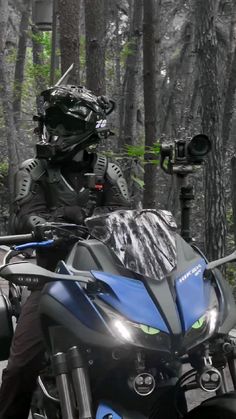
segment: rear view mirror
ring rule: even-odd
[[[233,253],[225,257],[208,263],[206,267],[207,270],[213,269],[218,267],[219,266],[223,265],[223,264],[231,262],[236,261],[236,251],[233,252]]]
[[[41,286],[45,285],[47,282],[69,280],[77,281],[85,283],[92,282],[95,280],[90,272],[82,271],[75,275],[71,275],[67,274],[66,275],[55,272],[50,271],[39,266],[31,263],[25,262],[16,262],[9,264],[5,265],[0,268],[0,275],[8,281],[22,286],[28,286],[32,287],[40,285]]]

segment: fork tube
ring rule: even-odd
[[[61,408],[62,414],[62,419],[76,419],[74,406],[73,405],[70,388],[69,383],[68,375],[68,371],[65,353],[59,352],[53,355],[53,366],[54,372],[56,379],[57,389],[58,389]]]
[[[216,391],[216,395],[221,395],[227,393],[229,390],[226,377],[226,372],[224,367],[221,367],[217,369],[220,371],[222,379],[222,383],[220,388]]]
[[[235,391],[236,389],[236,370],[235,359],[232,357],[231,356],[228,360],[229,369],[230,371],[231,377]]]
[[[89,380],[87,370],[85,367],[81,354],[78,348],[75,346],[70,348],[67,354],[68,355],[69,367],[71,371],[75,394],[77,402],[79,413],[79,419],[92,419],[91,393]]]

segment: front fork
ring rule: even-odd
[[[86,366],[81,353],[75,345],[66,352],[68,353],[59,352],[53,355],[53,368],[58,391],[63,419],[93,419],[92,412],[91,393],[87,370]]]

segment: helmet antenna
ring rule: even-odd
[[[67,84],[67,83],[69,79],[70,73],[72,72],[74,65],[74,63],[71,64],[71,65],[62,76],[57,82],[57,83],[54,85],[58,87],[59,86],[63,84]]]

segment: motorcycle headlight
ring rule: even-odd
[[[124,317],[113,308],[99,299],[96,300],[96,305],[110,329],[114,337],[124,343],[124,342],[132,344],[132,345],[142,347],[159,351],[168,352],[170,351],[170,338],[168,334],[159,330],[159,329],[146,325],[133,322]]]
[[[198,319],[190,328],[185,335],[184,340],[184,345],[188,350],[198,345],[204,341],[210,338],[214,332],[216,328],[217,324],[219,310],[218,303],[208,309],[205,314]]]

